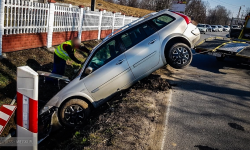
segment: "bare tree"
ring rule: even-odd
[[[247,7],[246,10],[245,16],[250,15],[250,7]]]
[[[208,13],[207,19],[207,23],[212,24],[224,25],[229,24],[230,20],[231,11],[226,9],[224,6],[219,5],[214,8],[209,10]]]
[[[185,14],[192,18],[192,20],[194,20],[199,23],[205,23],[206,19],[206,13],[207,9],[206,8],[206,4],[201,0],[189,0],[187,4]]]
[[[139,1],[137,0],[127,0],[127,6],[134,7],[138,7],[139,3]]]

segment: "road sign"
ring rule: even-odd
[[[9,105],[2,105],[0,108],[0,136],[3,131],[9,120],[15,111],[16,107],[17,106]]]

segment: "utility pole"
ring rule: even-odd
[[[238,20],[237,25],[239,23],[240,19],[240,14],[241,10],[242,6],[243,6],[244,7],[246,6],[244,5],[242,5],[241,7],[240,5],[240,8],[237,16]]]
[[[96,0],[91,0],[91,11],[95,11]]]
[[[237,18],[239,18],[241,10],[241,5],[238,13]]]

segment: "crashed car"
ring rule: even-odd
[[[164,10],[159,12],[149,14],[117,30],[108,36],[98,45],[94,48],[74,78],[62,89],[49,100],[46,103],[40,110],[40,120],[45,128],[47,127],[45,119],[52,119],[46,122],[48,123],[52,122],[51,125],[55,125],[73,127],[82,125],[90,113],[92,108],[96,108],[108,100],[118,92],[122,90],[126,89],[138,81],[149,75],[156,70],[168,64],[175,68],[181,69],[189,65],[192,60],[192,53],[191,49],[200,38],[200,33],[198,28],[192,24],[189,18],[185,15],[167,10]],[[51,131],[51,128],[46,131]]]

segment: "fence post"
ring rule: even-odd
[[[83,11],[84,6],[80,5],[79,8],[79,18],[78,31],[78,37],[80,40],[81,41],[82,30],[83,20],[83,14],[84,16]]]
[[[4,33],[4,6],[5,0],[1,0],[0,3],[0,59],[2,56],[2,44],[3,46],[2,40]]]
[[[55,7],[55,3],[54,5],[55,1],[54,0],[50,0],[49,3],[49,7],[50,5],[48,16],[49,14],[48,26],[47,41],[47,48],[53,47],[52,46],[52,40],[53,36],[52,38],[53,32],[54,17]]]
[[[114,32],[115,22],[115,13],[117,12],[113,12],[113,18],[112,22],[113,20],[112,25],[112,34]]]
[[[98,10],[100,11],[99,23],[98,28],[98,40],[100,40],[101,36],[101,32],[102,18],[103,10],[102,9]]]
[[[123,15],[123,22],[122,26],[126,25],[125,24],[125,15]]]

